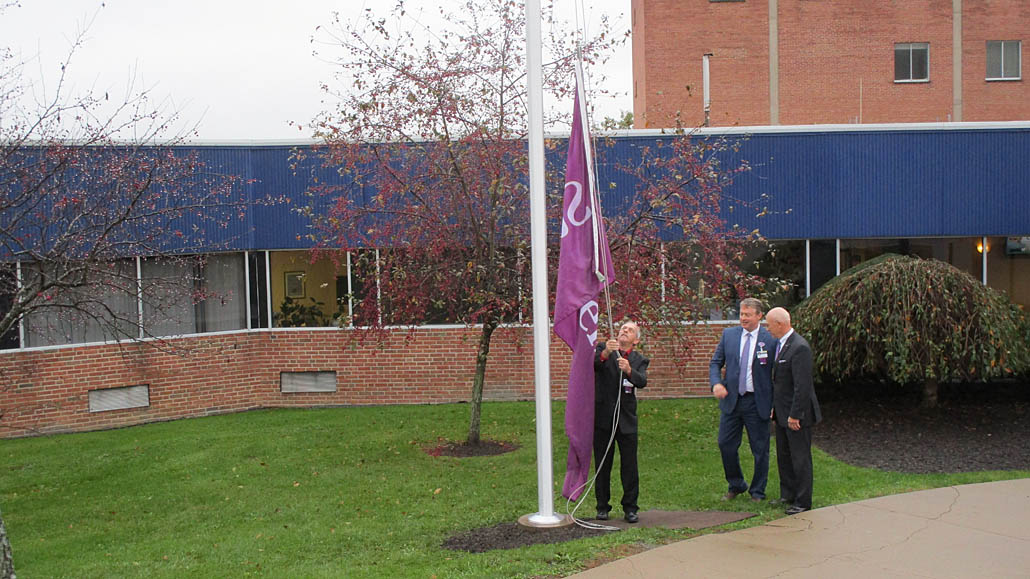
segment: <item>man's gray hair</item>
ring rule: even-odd
[[[740,301],[740,308],[742,309],[745,307],[752,309],[760,315],[765,312],[765,307],[762,301],[758,299],[754,298],[746,298]]]

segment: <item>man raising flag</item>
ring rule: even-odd
[[[582,76],[577,66],[577,85],[572,131],[569,141],[562,218],[561,242],[554,319],[554,331],[573,351],[569,377],[565,423],[570,445],[562,496],[574,501],[582,494],[589,474],[593,437],[594,411],[594,366],[595,344],[598,335],[597,324],[600,310],[597,300],[600,293],[615,277],[593,179],[588,129],[585,123],[584,104],[581,98]]]

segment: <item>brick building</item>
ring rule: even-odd
[[[1030,87],[1021,78],[1021,41],[1030,31],[1030,3],[1025,0],[679,0],[632,0],[633,88],[635,128],[672,127],[678,121],[687,128],[704,124],[702,56],[710,53],[710,126],[1002,121],[1030,119]]]
[[[133,313],[147,334],[175,341],[174,351],[131,340],[114,343],[101,328],[42,313],[26,316],[17,330],[0,339],[0,438],[86,430],[268,407],[456,402],[469,400],[478,331],[451,320],[392,335],[385,344],[353,342],[354,327],[330,328],[297,327],[282,316],[287,297],[327,304],[326,318],[338,304],[350,309],[350,288],[375,288],[375,280],[348,266],[342,269],[326,255],[313,260],[306,216],[291,209],[305,203],[309,179],[290,165],[291,152],[311,144],[293,144],[196,146],[195,151],[208,167],[241,176],[253,201],[281,194],[292,202],[273,205],[254,203],[247,219],[231,221],[221,233],[228,241],[221,251],[205,255],[202,269],[135,256],[126,264],[138,284],[157,276],[200,284],[214,297],[179,309],[174,317],[150,317],[143,299],[104,301],[114,310]],[[790,307],[836,273],[886,250],[943,259],[1025,305],[1030,304],[1030,168],[1030,123],[1026,122],[703,129],[694,137],[732,139],[725,158],[753,160],[755,169],[735,179],[723,217],[746,230],[760,228],[775,243],[779,258],[761,263],[777,264],[776,276],[794,282],[777,304]],[[691,328],[695,346],[684,356],[661,328],[647,327],[644,347],[652,360],[645,398],[708,395],[707,364],[722,329],[733,320],[714,320]],[[527,325],[514,325],[495,332],[484,390],[485,401],[528,400],[534,396],[532,335]],[[635,181],[618,168],[642,148],[660,146],[675,137],[666,131],[632,131],[606,142],[607,160],[597,166],[605,207],[617,207],[635,190]],[[551,339],[552,396],[562,399],[571,356],[562,342]],[[442,380],[426,380],[423,368],[437,366],[444,358],[454,369]],[[759,202],[769,210],[763,217],[745,209]],[[315,175],[322,181],[340,176],[324,168]],[[8,271],[22,268],[8,256]]]
[[[794,283],[780,304],[792,306],[844,269],[887,251],[937,258],[954,265],[1025,306],[1030,303],[1030,168],[1030,122],[1030,91],[1021,78],[1021,36],[1030,30],[1030,0],[838,0],[633,0],[634,112],[637,128],[703,124],[702,55],[710,53],[711,128],[698,131],[694,137],[735,139],[727,161],[752,161],[754,170],[737,178],[728,194],[742,207],[763,205],[765,216],[727,207],[727,222],[749,230],[757,228],[776,246],[779,277]],[[350,339],[354,328],[287,327],[282,312],[287,299],[306,300],[349,308],[349,287],[375,287],[348,267],[343,272],[326,258],[312,260],[307,218],[289,208],[302,205],[309,182],[290,165],[291,150],[312,145],[199,146],[196,151],[208,165],[243,178],[255,200],[275,194],[294,201],[281,206],[254,205],[250,219],[230,226],[228,247],[205,258],[203,283],[216,294],[233,298],[203,302],[149,329],[152,335],[175,337],[177,353],[131,341],[114,343],[99,329],[29,315],[15,332],[0,337],[0,438],[95,429],[268,407],[461,402],[469,398],[477,329],[446,322],[395,335],[383,345],[357,344]],[[708,395],[707,362],[722,329],[731,319],[692,327],[696,347],[681,360],[659,328],[648,328],[647,349],[653,360],[646,397]],[[528,326],[503,327],[496,335],[484,391],[485,400],[528,400],[535,392]],[[616,169],[618,161],[673,137],[666,131],[629,131],[611,140],[608,160],[598,166],[605,207],[618,207],[637,185]],[[567,347],[551,340],[552,396],[562,399],[570,360]],[[453,344],[445,356],[456,370],[444,381],[423,381],[419,368],[439,363],[438,343]],[[145,256],[134,256],[136,277],[187,274]],[[139,313],[141,328],[149,324],[143,303],[113,304]],[[335,172],[312,172],[323,181],[334,179]],[[371,370],[356,376],[347,369],[355,365]]]

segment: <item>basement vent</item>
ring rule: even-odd
[[[325,372],[281,372],[281,393],[326,392],[337,392],[337,380],[335,371],[327,371]]]
[[[102,389],[89,391],[89,412],[92,413],[123,409],[146,407],[150,406],[148,385],[139,385],[119,388]]]

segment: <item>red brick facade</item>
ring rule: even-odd
[[[346,330],[284,330],[243,332],[176,339],[170,348],[159,349],[152,344],[116,344],[5,352],[0,355],[0,437],[7,438],[38,434],[94,430],[271,407],[307,407],[329,405],[425,404],[462,402],[470,399],[478,330],[429,328],[417,330],[408,340],[405,332],[396,332],[383,347],[353,345]],[[694,327],[695,343],[689,360],[675,361],[670,340],[648,333],[645,351],[652,360],[648,388],[640,394],[644,397],[663,398],[708,394],[707,365],[724,324]],[[484,394],[485,400],[531,400],[535,397],[531,330],[524,328],[501,328],[493,336]],[[151,402],[148,407],[90,413],[89,391],[148,384]],[[280,393],[280,372],[337,371],[336,393]],[[551,350],[552,398],[564,399],[570,358],[567,346],[552,337]]]
[[[986,81],[986,41],[1026,40],[1030,26],[1030,4],[1024,0],[915,0],[900,2],[881,0],[748,0],[733,2],[702,0],[632,0],[634,101],[635,128],[672,127],[678,114],[684,126],[691,127],[703,124],[702,55],[710,52],[711,126],[1027,120],[1030,116],[1030,86],[1025,80]],[[929,82],[899,83],[894,82],[894,43],[929,42]],[[956,22],[960,22],[961,58],[954,58]],[[771,103],[774,86],[779,100],[774,120]],[[961,87],[955,89],[955,68],[961,69]],[[772,68],[770,54],[779,53]],[[770,14],[770,5],[776,6],[774,18]]]

